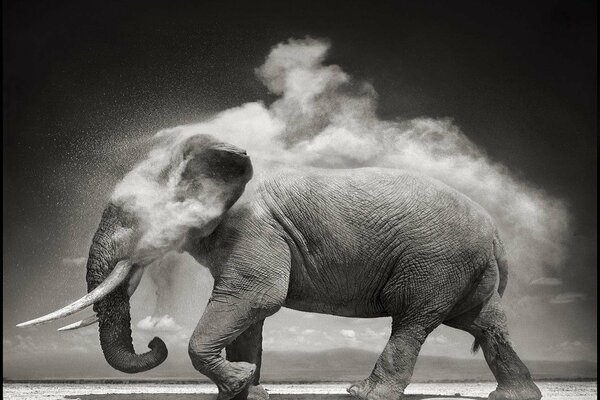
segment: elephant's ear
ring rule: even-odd
[[[253,171],[251,161],[246,151],[228,143],[221,142],[208,135],[196,135],[183,142],[180,148],[180,159],[176,191],[177,199],[182,202],[186,201],[199,202],[212,212],[212,216],[206,222],[206,227],[195,234],[207,235],[213,231],[229,208],[237,201],[242,194],[248,181],[252,178]]]

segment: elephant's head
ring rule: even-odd
[[[140,280],[144,265],[131,258],[140,236],[140,219],[132,208],[117,201],[111,201],[105,209],[91,245],[87,265],[87,276],[88,294],[79,300],[51,314],[17,325],[21,327],[38,324],[58,319],[74,313],[92,305],[97,316],[73,324],[66,328],[82,327],[98,320],[100,341],[107,362],[116,369],[128,373],[142,372],[154,368],[167,358],[167,349],[163,341],[156,337],[149,343],[150,352],[136,355],[132,343],[129,299]],[[208,135],[195,135],[176,147],[175,162],[169,168],[178,174],[173,201],[182,201],[197,196],[210,199],[217,210],[221,210],[221,214],[214,214],[195,230],[194,235],[209,236],[221,220],[223,215],[239,198],[252,175],[252,165],[245,151],[231,145],[220,142]],[[211,191],[208,197],[206,191]]]

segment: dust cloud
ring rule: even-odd
[[[371,84],[354,80],[338,66],[325,63],[330,44],[328,40],[308,38],[291,39],[272,48],[263,65],[255,70],[256,76],[277,99],[269,105],[256,101],[225,110],[199,123],[166,129],[157,133],[153,150],[116,187],[111,199],[124,204],[138,216],[142,228],[136,252],[138,258],[150,262],[173,250],[178,252],[188,229],[200,227],[222,210],[211,206],[211,192],[182,200],[177,198],[177,188],[185,163],[180,156],[182,143],[194,135],[207,134],[245,149],[251,157],[256,175],[280,165],[331,168],[352,168],[370,166],[404,169],[434,177],[459,190],[483,206],[496,221],[507,249],[511,273],[509,289],[525,285],[532,280],[553,274],[564,262],[569,225],[567,209],[563,203],[515,176],[508,168],[492,160],[479,148],[449,119],[418,118],[407,120],[383,120],[377,117],[377,93]]]

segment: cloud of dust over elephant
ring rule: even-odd
[[[330,45],[329,41],[307,38],[299,40],[291,39],[272,48],[263,65],[254,70],[257,77],[278,99],[269,105],[259,102],[248,103],[223,111],[200,123],[167,129],[156,133],[157,144],[147,158],[132,170],[116,188],[113,198],[126,200],[145,222],[145,230],[138,247],[140,251],[163,252],[178,248],[188,228],[200,226],[215,211],[210,208],[210,192],[198,198],[175,201],[173,188],[177,183],[181,160],[177,158],[178,148],[184,140],[196,134],[207,133],[247,150],[253,162],[256,176],[280,165],[311,166],[330,168],[351,168],[365,166],[399,168],[424,174],[438,179],[466,194],[485,208],[496,220],[507,248],[511,273],[508,291],[541,276],[552,275],[552,270],[560,268],[565,258],[568,229],[568,213],[563,203],[512,175],[508,168],[491,160],[449,119],[418,118],[400,121],[381,120],[376,116],[377,94],[371,84],[355,81],[337,65],[326,65],[325,60]],[[168,169],[170,176],[161,178],[161,173]]]

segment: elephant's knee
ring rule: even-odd
[[[189,343],[188,348],[188,353],[195,369],[204,374],[214,369],[219,363],[219,352],[213,349],[200,341],[191,339]]]

